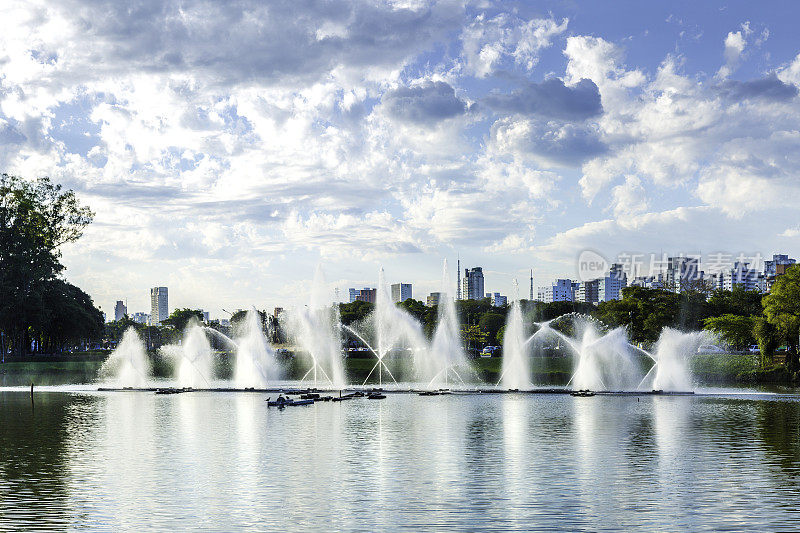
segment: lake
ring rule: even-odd
[[[190,528],[218,531],[237,529],[305,531],[452,530],[800,530],[800,434],[800,403],[797,396],[742,392],[688,396],[600,396],[579,399],[568,395],[472,394],[429,397],[395,393],[380,401],[361,399],[280,410],[266,407],[267,394],[202,392],[163,396],[148,392],[99,392],[89,387],[66,387],[36,390],[34,406],[26,389],[0,389],[0,529],[184,530]]]

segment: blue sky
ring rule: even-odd
[[[629,2],[298,1],[266,2],[142,1],[131,9],[109,0],[68,0],[61,2],[5,2],[0,12],[8,30],[0,36],[0,169],[31,178],[46,174],[75,190],[98,214],[82,241],[63,249],[68,278],[82,287],[108,312],[116,299],[128,299],[130,311],[148,311],[148,287],[169,285],[172,307],[203,307],[218,316],[222,309],[300,305],[307,300],[316,265],[322,265],[331,290],[374,285],[382,265],[389,281],[413,282],[417,299],[440,288],[442,260],[485,268],[487,290],[511,293],[515,277],[527,295],[528,269],[534,268],[537,286],[557,276],[575,276],[577,255],[589,248],[611,259],[620,254],[798,254],[800,178],[800,43],[792,26],[800,15],[791,3]]]

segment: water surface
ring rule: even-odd
[[[744,394],[706,397],[574,397],[557,395],[488,394],[427,397],[396,393],[381,401],[357,400],[278,410],[266,406],[264,394],[196,392],[172,396],[141,392],[37,392],[32,407],[28,391],[0,391],[0,529],[58,528],[119,530],[166,529],[338,530],[365,531],[432,528],[442,530],[692,530],[715,529],[787,530],[800,528],[797,496],[800,492],[800,405],[794,397]]]

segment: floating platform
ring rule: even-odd
[[[309,395],[325,393],[346,393],[350,398],[366,396],[369,392],[379,392],[372,388],[347,388],[343,389],[315,388],[304,389],[275,387],[271,388],[234,388],[230,387],[208,388],[150,387],[139,388],[125,387],[121,388],[99,387],[98,392],[151,392],[161,394],[192,393],[196,392],[231,393],[281,393],[285,395]],[[381,394],[415,394],[425,396],[489,394],[505,394],[538,395],[550,394],[559,395],[571,395],[577,391],[564,388],[549,388],[522,390],[515,389],[511,390],[494,388],[473,388],[467,389],[428,390],[424,389],[380,389]],[[690,396],[697,395],[692,391],[674,391],[652,390],[650,391],[587,391],[598,396]]]

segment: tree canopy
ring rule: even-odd
[[[79,239],[84,229],[92,220],[93,214],[89,208],[80,205],[73,191],[66,190],[46,178],[30,181],[3,173],[0,177],[0,334],[0,349],[5,350],[9,344],[15,354],[21,355],[29,350],[47,352],[64,349],[67,345],[102,335],[103,327],[102,315],[87,294],[59,277],[65,267],[60,263],[62,245]]]

